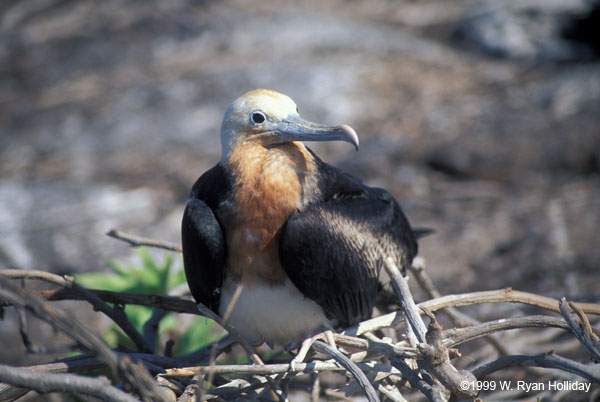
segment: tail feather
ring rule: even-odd
[[[413,231],[414,234],[417,239],[421,239],[422,238],[436,233],[436,230],[431,228],[414,228]]]

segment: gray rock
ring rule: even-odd
[[[550,1],[527,0],[521,1],[485,2],[475,6],[458,24],[456,34],[469,48],[495,57],[528,60],[541,60],[562,61],[588,59],[595,57],[595,51],[584,43],[570,40],[565,38],[564,31],[577,18],[590,12],[592,8],[592,3],[582,0]]]

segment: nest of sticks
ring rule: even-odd
[[[392,261],[385,261],[385,267],[397,294],[399,308],[334,334],[335,345],[316,340],[306,361],[290,364],[290,360],[265,362],[223,318],[183,297],[145,295],[94,290],[79,286],[72,277],[31,270],[0,270],[0,309],[15,308],[19,314],[22,338],[28,352],[65,354],[80,351],[78,355],[35,366],[19,367],[0,364],[0,401],[16,400],[31,391],[40,393],[65,392],[112,401],[272,400],[283,401],[293,400],[303,394],[302,400],[349,399],[359,396],[370,401],[388,400],[401,401],[427,398],[432,401],[473,400],[484,394],[503,399],[524,399],[582,391],[589,401],[600,395],[600,332],[597,328],[600,305],[558,300],[509,288],[452,295],[441,295],[428,276],[423,259],[416,259],[409,273],[430,299],[417,304],[411,295],[407,276],[402,275]],[[183,356],[171,357],[168,352],[157,353],[151,345],[156,343],[158,323],[167,312],[201,315],[214,320],[229,333],[223,339]],[[107,316],[118,325],[138,348],[132,352],[111,349],[100,337],[71,315],[53,305],[56,300],[76,300],[91,304],[94,310]],[[73,343],[63,348],[32,345],[27,332],[25,310],[72,338]],[[482,303],[513,303],[512,316],[482,322],[458,308]],[[129,303],[154,308],[154,313],[140,334],[129,321],[122,308]],[[179,246],[110,231],[109,235],[137,246],[157,247],[179,252]],[[249,360],[247,364],[217,364],[219,356],[230,352],[237,342]],[[25,279],[52,283],[52,289],[36,290],[27,287]],[[112,381],[104,376],[81,375],[100,368],[110,368]],[[532,351],[526,354],[514,353],[515,349]]]

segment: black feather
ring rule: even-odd
[[[224,270],[227,248],[222,227],[218,220],[216,212],[227,199],[231,191],[231,179],[220,165],[216,165],[200,177],[193,187],[190,198],[185,209],[182,222],[182,244],[185,272],[190,290],[195,300],[204,304],[218,314],[221,288],[224,276]]]
[[[352,325],[371,316],[379,286],[379,273],[386,257],[392,257],[404,270],[417,253],[417,243],[408,221],[392,196],[385,190],[366,186],[356,179],[323,162],[313,154],[317,166],[320,194],[300,211],[291,216],[282,231],[280,242],[280,257],[283,268],[296,287],[307,297],[321,305],[329,319],[336,319],[340,325]]]

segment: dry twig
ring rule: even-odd
[[[114,372],[122,375],[145,400],[162,401],[162,395],[143,366],[134,363],[128,358],[118,356],[97,336],[79,322],[61,310],[54,309],[22,288],[13,285],[4,275],[0,274],[0,299],[7,301],[13,305],[31,311],[38,317],[71,337],[87,349],[96,352],[99,358],[109,366]]]
[[[95,309],[104,313],[116,323],[130,338],[136,345],[141,352],[150,352],[151,349],[142,336],[130,322],[125,314],[123,309],[110,307],[107,303],[94,293],[83,287],[76,284],[74,278],[68,275],[60,276],[43,271],[27,270],[4,270],[1,274],[12,279],[37,279],[56,284],[65,288],[69,288],[80,298],[89,302]]]
[[[456,370],[450,361],[449,348],[480,337],[511,329],[552,327],[571,330],[594,358],[598,358],[598,331],[591,326],[586,314],[600,314],[600,306],[595,304],[559,302],[553,299],[510,289],[443,296],[430,283],[429,290],[437,292],[437,297],[415,306],[404,277],[388,262],[386,266],[402,301],[403,310],[372,319],[334,335],[335,342],[342,347],[360,351],[348,357],[329,352],[326,345],[317,342],[315,348],[335,357],[337,361],[346,365],[343,369],[335,361],[321,360],[297,364],[292,369],[288,363],[264,364],[249,344],[224,320],[205,307],[180,298],[119,293],[86,289],[75,284],[71,278],[40,271],[3,270],[4,277],[42,280],[61,287],[57,289],[34,291],[14,287],[0,275],[0,306],[14,305],[20,309],[28,309],[74,338],[79,344],[98,355],[87,354],[57,362],[20,369],[42,376],[52,373],[68,373],[108,366],[127,379],[145,400],[192,400],[200,396],[207,399],[261,398],[263,393],[270,389],[280,401],[287,401],[285,383],[298,386],[299,374],[312,374],[311,384],[303,384],[304,389],[312,390],[313,400],[321,395],[338,395],[326,381],[320,381],[316,373],[324,371],[338,372],[348,370],[361,384],[345,388],[356,392],[360,389],[366,392],[370,400],[376,400],[378,392],[395,401],[405,400],[399,390],[408,381],[414,390],[418,390],[431,400],[446,400],[448,390],[460,397],[474,397],[472,390],[456,389],[459,382],[471,377],[469,372]],[[104,312],[115,322],[119,317],[106,303],[142,305],[167,311],[203,315],[213,319],[227,330],[231,336],[178,359],[146,353],[118,353],[111,350],[81,325],[69,321],[33,295],[38,295],[47,300],[85,300]],[[505,367],[518,366],[556,368],[598,383],[600,376],[598,366],[589,366],[552,354],[507,356],[472,370],[477,379]],[[533,305],[552,311],[561,311],[567,322],[557,317],[535,315],[473,324],[474,320],[467,322],[454,307],[489,302],[507,302]],[[214,365],[216,355],[231,345],[233,338],[239,342],[255,365]],[[414,335],[414,347],[375,336],[372,332],[385,328],[396,328],[405,315],[410,318],[408,327]],[[427,330],[420,315],[423,311],[450,308],[452,319],[467,327],[442,330],[433,317]],[[190,385],[189,376],[201,381],[204,375],[226,376],[231,375],[237,377],[221,385],[206,390],[194,381]],[[147,343],[154,344],[155,328],[162,314],[157,313],[147,323]],[[156,242],[136,238],[134,244],[156,246]],[[155,381],[151,378],[142,364],[159,375]],[[190,363],[200,361],[208,365],[185,367]],[[415,360],[421,368],[415,372]],[[128,332],[129,337],[135,337],[134,332]]]
[[[449,307],[455,307],[486,303],[496,303],[505,302],[526,304],[542,308],[551,311],[560,312],[558,301],[550,298],[507,288],[495,290],[442,296],[438,298],[418,303],[417,307],[424,307],[433,312]],[[194,302],[173,297],[116,292],[97,290],[89,290],[106,302],[124,305],[129,304],[140,305],[155,308],[161,308],[169,311],[196,315],[200,314]],[[397,311],[364,321],[357,325],[343,330],[344,334],[359,336],[365,333],[388,327],[393,327],[403,320],[402,314]],[[50,301],[71,300],[85,300],[84,298],[67,288],[47,290],[32,290],[31,293]],[[600,304],[574,302],[573,304],[586,314],[600,315]],[[0,305],[6,306],[11,304],[0,301]],[[2,273],[21,270],[3,270]]]
[[[106,234],[107,236],[123,241],[127,243],[133,247],[137,247],[144,246],[158,248],[171,251],[180,252],[182,251],[182,247],[180,245],[166,242],[129,234],[119,231],[115,229],[111,229]]]
[[[34,371],[22,368],[0,365],[0,382],[11,384],[15,386],[42,393],[57,392],[72,392],[95,397],[105,401],[116,402],[136,402],[137,399],[130,395],[111,386],[110,382],[106,377],[95,378],[85,377],[72,374],[58,374]]]
[[[432,313],[422,308],[430,317],[431,323],[425,333],[424,324],[413,300],[405,277],[402,276],[392,260],[386,259],[385,266],[400,300],[402,308],[419,343],[418,347],[426,367],[421,367],[421,377],[427,381],[427,375],[432,375],[440,381],[441,385],[460,398],[471,398],[477,395],[477,389],[470,387],[466,389],[460,386],[467,380],[471,384],[475,379],[472,374],[464,370],[459,371],[451,364],[448,351],[443,344],[441,335],[442,329],[435,319]],[[437,397],[443,393],[439,383],[431,384]]]
[[[473,374],[465,370],[458,370],[451,364],[448,350],[444,345],[442,339],[442,329],[432,312],[425,310],[426,314],[431,318],[426,337],[427,343],[421,343],[418,348],[430,371],[451,393],[461,399],[473,398],[477,395],[478,391],[476,387],[464,387],[463,384],[474,384],[476,379]]]
[[[497,320],[483,323],[469,327],[444,330],[443,334],[444,344],[448,347],[453,347],[468,341],[499,331],[526,328],[535,328],[552,327],[566,329],[570,328],[561,318],[546,316],[536,315],[531,316]]]
[[[316,350],[329,355],[348,372],[352,375],[363,390],[369,402],[379,402],[379,398],[374,388],[365,375],[357,365],[337,350],[334,348],[320,341],[316,341],[313,346]]]
[[[600,367],[588,366],[554,354],[550,353],[534,355],[518,355],[502,357],[490,363],[480,366],[472,371],[475,376],[480,379],[492,373],[507,367],[538,367],[558,369],[564,371],[574,374],[593,382],[600,384]]]
[[[413,274],[417,282],[420,286],[427,294],[430,299],[436,299],[442,297],[442,295],[435,286],[432,280],[427,273],[425,259],[419,256],[415,258],[410,266],[410,270]],[[456,326],[465,327],[480,324],[478,321],[461,312],[454,307],[449,307],[442,310]],[[491,345],[502,355],[508,355],[509,353],[507,349],[495,335],[489,334],[486,338]]]
[[[591,326],[589,321],[583,312],[574,303],[568,303],[564,297],[560,301],[560,310],[571,330],[580,342],[590,354],[592,358],[596,363],[600,362],[600,339]],[[570,309],[574,310],[577,315],[577,318],[570,310]]]

